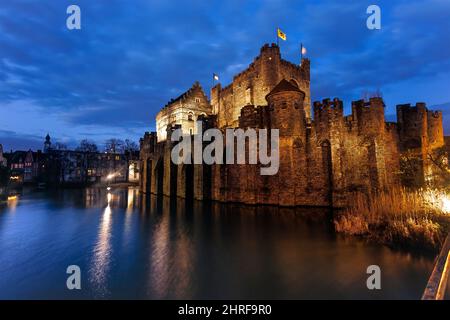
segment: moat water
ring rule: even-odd
[[[434,257],[411,252],[395,251],[383,246],[370,244],[355,238],[335,235],[326,210],[316,209],[284,209],[265,206],[255,207],[196,202],[186,205],[183,200],[172,201],[166,198],[145,198],[135,189],[113,189],[109,192],[103,189],[95,189],[25,192],[16,199],[0,205],[0,299],[77,299],[81,298],[112,299],[189,299],[193,298],[222,299],[382,299],[419,299],[431,274]],[[366,267],[376,264],[381,268],[381,290],[369,291],[366,286]],[[67,290],[66,285],[66,267],[77,264],[81,270],[81,290]]]

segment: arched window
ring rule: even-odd
[[[246,90],[245,96],[246,102],[246,104],[252,104],[252,88],[250,87],[249,86]]]
[[[188,114],[188,121],[194,121],[193,116],[194,116],[192,112],[191,112],[189,113]]]

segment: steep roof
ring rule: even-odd
[[[188,97],[196,90],[200,90],[205,97],[206,97],[200,84],[198,81],[196,81],[191,88],[186,91],[176,98],[172,99],[167,103],[165,107],[166,107],[178,101]]]
[[[26,157],[27,151],[14,151],[13,153],[8,155],[9,164],[10,163],[15,163],[24,162]]]
[[[299,92],[303,93],[298,87],[295,83],[282,79],[270,92],[267,96],[273,95],[273,94],[281,92],[286,92],[290,91]]]

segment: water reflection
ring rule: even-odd
[[[7,206],[9,210],[11,213],[15,212],[19,199],[19,196],[15,195],[13,196],[9,196],[7,199]]]
[[[85,191],[85,206],[86,208],[90,208],[98,206],[101,202],[101,201],[103,190],[99,188],[86,188]]]
[[[160,200],[162,212],[157,215],[154,227],[153,237],[151,243],[151,254],[149,257],[150,272],[149,277],[147,295],[157,298],[183,298],[188,299],[193,297],[194,260],[196,255],[192,242],[192,238],[191,227],[182,222],[186,220],[186,208],[183,199],[171,200],[167,197]],[[155,196],[152,200],[158,204],[158,200]]]
[[[338,236],[332,230],[328,212],[322,209],[300,208],[293,209],[263,206],[245,206],[194,201],[187,204],[185,200],[139,194],[136,188],[121,189],[89,188],[81,190],[64,190],[21,197],[19,206],[4,209],[15,215],[0,215],[0,272],[0,298],[10,295],[20,297],[26,292],[33,291],[35,298],[55,297],[62,298],[73,298],[73,293],[63,289],[57,276],[69,264],[79,264],[82,270],[89,271],[78,298],[98,298],[247,299],[354,298],[367,299],[390,298],[420,298],[433,266],[433,258],[406,252],[396,252],[381,246],[369,244],[357,239]],[[366,289],[366,267],[372,264],[380,265],[383,273],[383,290],[375,293]],[[34,252],[19,249],[18,242],[22,248],[45,246],[49,257],[40,268],[51,271],[46,279],[36,271]],[[51,232],[55,225],[64,226],[64,237]],[[41,283],[21,291],[16,283]],[[29,223],[33,225],[33,232],[25,233],[23,226]]]
[[[169,285],[169,281],[170,263],[169,259],[170,255],[169,236],[169,215],[166,214],[161,217],[158,217],[154,227],[153,236],[149,244],[152,253],[149,257],[150,270],[148,286],[149,289],[148,294],[152,295],[154,294],[156,298],[163,298],[166,296]]]
[[[126,213],[129,214],[133,212],[135,200],[137,198],[138,194],[138,190],[133,188],[129,188],[127,194],[127,206]]]
[[[132,215],[133,213],[136,209],[138,204],[135,202],[138,202],[139,197],[139,193],[138,189],[134,188],[129,188],[127,192],[127,202],[125,220],[124,224],[123,245],[125,247],[129,245],[130,245],[131,240],[132,236]]]
[[[91,270],[91,280],[90,280],[96,289],[96,293],[97,297],[105,297],[109,292],[108,290],[107,275],[109,271],[112,249],[110,241],[111,239],[111,218],[112,212],[111,207],[111,203],[113,199],[113,195],[109,192],[107,194],[107,205],[103,212],[98,234],[98,239],[93,251],[93,260]]]

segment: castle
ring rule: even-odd
[[[352,193],[384,190],[409,182],[402,174],[404,163],[412,163],[415,183],[425,184],[440,177],[428,156],[445,146],[441,111],[428,111],[424,103],[397,106],[397,123],[385,121],[383,98],[377,97],[353,102],[351,115],[343,116],[343,101],[326,99],[311,105],[310,90],[310,60],[302,59],[300,66],[283,60],[278,46],[266,44],[248,68],[234,77],[232,83],[225,87],[218,84],[212,88],[209,102],[198,82],[179,98],[169,102],[157,116],[157,132],[146,132],[140,143],[141,174],[140,187],[143,192],[177,197],[254,204],[322,206],[346,207]],[[184,164],[176,165],[170,160],[171,149],[177,142],[171,142],[171,133],[179,127],[192,138],[197,134],[194,123],[198,120],[202,121],[203,129],[217,128],[223,131],[227,128],[279,129],[279,172],[272,176],[259,175],[260,164]]]

